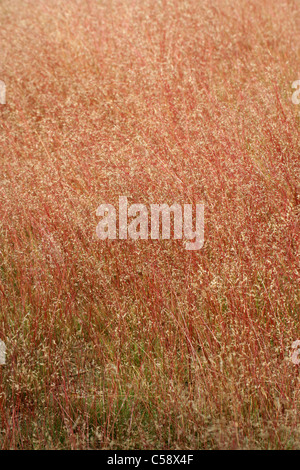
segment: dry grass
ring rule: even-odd
[[[299,367],[287,360],[293,340],[300,338],[299,315],[299,109],[291,103],[291,83],[300,77],[300,13],[298,0],[63,0],[1,0],[0,77],[7,84],[7,104],[0,106],[0,336],[7,345],[7,363],[0,367],[0,445],[2,449],[80,449],[85,448],[142,449],[300,449],[300,420]],[[95,236],[97,206],[105,201],[116,205],[119,195],[130,195],[130,203],[205,203],[205,245],[201,251],[187,252],[180,241],[99,241]]]

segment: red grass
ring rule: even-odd
[[[1,18],[0,78],[7,85],[7,105],[0,105],[0,336],[7,344],[7,364],[0,367],[0,444],[3,449],[53,448],[176,449],[299,448],[299,367],[287,360],[293,340],[299,339],[299,109],[291,103],[292,83],[299,77],[299,6],[297,0],[217,0],[169,0],[64,0],[4,0],[0,6]],[[99,241],[95,235],[97,206],[102,203],[117,204],[120,194],[137,203],[205,203],[205,243],[202,251],[186,252],[181,241]]]

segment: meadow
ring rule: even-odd
[[[6,84],[6,104],[0,105],[0,337],[7,347],[6,364],[0,366],[0,449],[300,449],[300,366],[290,361],[292,343],[300,337],[299,306],[300,108],[291,101],[293,81],[300,79],[300,2],[296,0],[0,0],[0,79]],[[105,203],[117,205],[119,196],[127,196],[130,204],[205,204],[205,241],[202,249],[187,252],[181,240],[99,240],[96,235],[98,205]]]

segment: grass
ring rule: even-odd
[[[140,0],[40,0],[2,0],[0,4],[1,27],[0,78],[7,86],[6,104],[0,107],[0,336],[7,346],[6,366],[0,366],[0,448],[12,449],[300,449],[299,394],[299,367],[289,360],[292,342],[300,338],[299,315],[299,110],[291,101],[293,82],[299,78],[299,6],[297,0],[217,0],[213,5],[207,0]],[[187,252],[180,240],[99,241],[96,236],[96,209],[102,202],[117,205],[119,195],[128,195],[130,203],[205,203],[205,242],[202,250]]]

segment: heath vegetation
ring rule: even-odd
[[[6,84],[6,104],[0,105],[0,338],[6,343],[6,364],[0,366],[0,448],[5,449],[300,449],[300,407],[299,364],[291,361],[292,345],[300,338],[299,311],[299,206],[300,148],[298,107],[291,101],[293,81],[300,79],[300,10],[298,0],[22,0],[0,0],[0,79]],[[98,240],[96,208],[105,203],[117,205],[119,196],[127,196],[129,204],[205,204],[205,240],[202,250],[186,251],[182,240]]]

